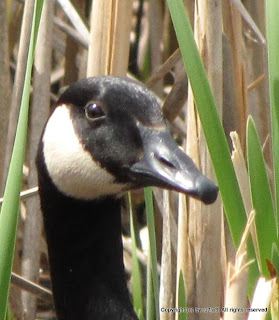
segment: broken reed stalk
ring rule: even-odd
[[[87,76],[110,75],[126,76],[127,72],[128,64],[130,40],[132,9],[132,0],[95,0],[92,5],[90,28],[90,36],[88,56]]]
[[[245,310],[248,306],[247,290],[248,286],[248,266],[255,261],[247,261],[247,243],[250,231],[250,229],[254,222],[255,215],[255,211],[252,211],[249,216],[245,230],[242,237],[240,245],[236,253],[234,262],[232,263],[229,262],[228,265],[226,283],[225,291],[224,308],[225,306],[223,317],[224,320],[244,320],[248,317],[246,312],[236,312],[236,313],[229,311],[232,308],[239,308]]]

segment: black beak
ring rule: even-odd
[[[151,130],[150,128],[139,127],[143,138],[144,146],[144,155],[142,159],[133,165],[130,169],[132,173],[137,174],[137,181],[141,179],[140,183],[145,186],[156,186],[184,193],[200,200],[206,204],[212,203],[216,200],[218,193],[218,187],[198,170],[193,161],[181,150],[168,131]]]

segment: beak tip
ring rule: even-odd
[[[211,204],[215,202],[217,198],[219,189],[217,185],[210,180],[204,176],[200,176],[196,182],[196,187],[198,192],[198,198],[205,204]]]

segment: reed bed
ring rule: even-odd
[[[0,135],[0,184],[2,192],[0,222],[0,319],[56,319],[52,301],[46,248],[38,199],[36,170],[34,162],[38,140],[51,108],[63,88],[81,77],[103,75],[129,76],[145,83],[162,100],[162,111],[170,122],[175,138],[207,176],[216,181],[220,189],[220,196],[214,205],[206,206],[183,195],[154,188],[130,193],[123,211],[123,236],[125,266],[130,279],[128,283],[135,309],[140,319],[155,320],[210,320],[279,319],[279,296],[278,292],[279,254],[278,228],[279,224],[279,116],[279,84],[279,4],[278,0],[121,0],[24,0],[0,0],[0,109],[1,118]]]

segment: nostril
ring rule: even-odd
[[[161,156],[157,156],[157,159],[163,164],[171,169],[176,169],[176,166],[171,162],[165,158]]]

